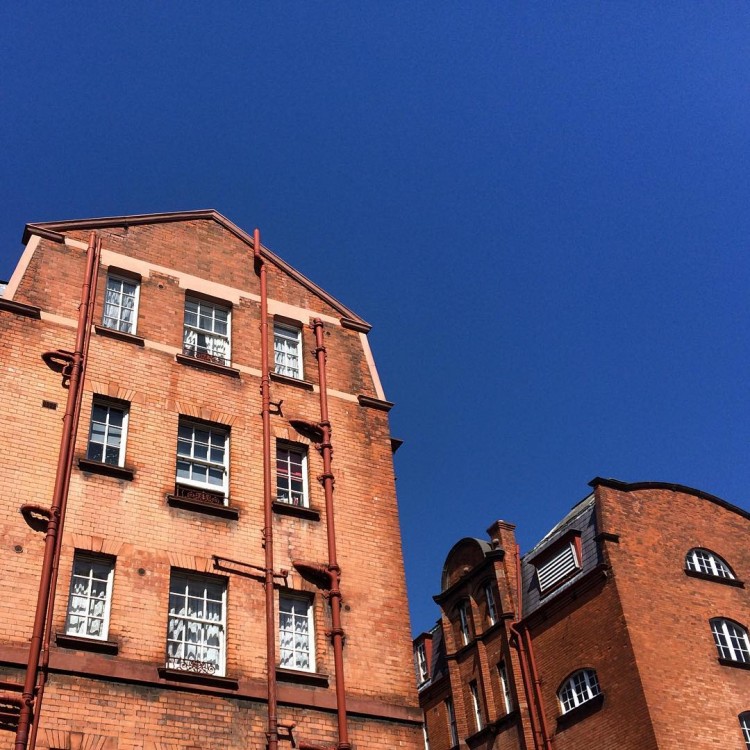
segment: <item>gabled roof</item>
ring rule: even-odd
[[[200,220],[212,220],[252,248],[254,238],[214,209],[190,211],[132,215],[49,222],[37,222],[26,224],[23,236],[23,243],[27,245],[30,235],[35,234],[59,242],[63,241],[65,232],[76,230],[92,230],[120,226],[127,226]],[[286,273],[311,292],[336,309],[351,326],[357,330],[370,331],[371,325],[320,287],[279,257],[265,246],[261,245],[261,253],[264,258]]]

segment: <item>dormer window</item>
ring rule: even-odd
[[[735,576],[725,561],[720,557],[708,549],[700,548],[693,548],[686,554],[686,570],[695,573],[707,576],[724,579],[734,580]]]
[[[562,543],[553,545],[549,552],[536,558],[533,563],[536,568],[540,591],[543,595],[552,590],[577,573],[581,568],[580,537],[576,535],[572,539],[568,537]]]

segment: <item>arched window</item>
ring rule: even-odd
[[[686,554],[686,570],[719,578],[734,580],[735,576],[725,561],[716,554],[707,549],[701,548],[693,548]]]
[[[745,743],[747,749],[750,750],[750,711],[745,711],[739,715],[739,721]]]
[[[563,714],[564,714],[600,695],[601,691],[595,671],[590,669],[583,669],[574,673],[565,680],[558,691],[558,696]]]
[[[750,664],[750,639],[746,628],[730,620],[722,618],[714,618],[710,622],[715,642],[720,658],[729,661]]]

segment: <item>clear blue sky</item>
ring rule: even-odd
[[[392,410],[392,432],[406,441],[396,458],[403,536],[414,632],[430,627],[439,613],[432,602],[446,553],[460,536],[480,536],[496,517],[517,523],[520,543],[526,550],[580,498],[595,475],[687,483],[748,509],[750,420],[748,311],[750,214],[750,4],[735,2],[317,2],[269,3],[4,3],[0,12],[0,278],[8,276],[19,254],[22,225],[30,221],[214,207],[247,230],[260,225],[266,244],[374,324],[371,339]]]

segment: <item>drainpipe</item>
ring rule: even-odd
[[[331,468],[332,449],[331,438],[331,427],[328,414],[326,368],[326,349],[324,345],[323,321],[317,318],[312,321],[311,326],[315,334],[316,346],[315,352],[318,365],[322,440],[320,446],[323,462],[323,473],[320,478],[323,484],[325,500],[330,582],[329,600],[331,609],[332,627],[330,633],[333,644],[338,726],[338,750],[350,750],[351,746],[348,737],[347,715],[343,663],[343,644],[344,632],[341,626],[341,597],[340,584],[341,570],[337,562],[333,499],[334,477]]]
[[[54,614],[54,606],[62,544],[62,533],[58,535],[52,572],[47,621],[43,641],[39,679],[36,692],[35,708],[32,719],[31,731],[28,746],[29,750],[35,750],[45,688],[48,676],[48,670],[50,654],[49,647],[52,631],[52,625]],[[96,250],[97,256],[93,278],[91,284],[91,303],[88,309],[88,317],[85,328],[85,337],[83,347],[84,357],[87,361],[90,340],[95,311],[95,304],[98,278],[99,258],[101,254],[101,238],[98,237]],[[80,387],[74,411],[72,431],[73,435],[77,435],[84,389]],[[66,472],[61,513],[64,517],[66,512],[71,472]],[[69,462],[72,467],[75,444],[75,439],[70,442],[69,451]]]
[[[516,545],[515,559],[516,558],[517,593],[518,606],[516,618],[510,626],[511,631],[515,637],[519,653],[523,681],[537,750],[552,750],[552,745],[546,719],[540,681],[534,656],[531,638],[527,628],[521,624],[522,614],[522,586],[520,552],[520,547]]]
[[[261,254],[260,231],[256,228],[254,232],[254,259],[255,269],[260,278],[261,354],[261,389],[262,411],[264,519],[263,539],[265,554],[264,581],[266,618],[268,718],[267,738],[269,750],[277,750],[278,744],[277,690],[276,681],[276,643],[275,639],[276,627],[274,607],[274,588],[273,525],[271,483],[271,451],[269,353],[267,280],[267,270],[265,261]]]
[[[68,361],[66,372],[69,378],[68,391],[52,503],[47,524],[42,569],[34,622],[22,696],[22,700],[15,741],[15,750],[26,750],[28,742],[35,701],[34,695],[50,601],[54,597],[53,580],[53,570],[58,547],[58,537],[62,536],[75,437],[75,414],[85,374],[87,333],[99,260],[100,243],[92,231],[87,252],[87,265],[79,309],[75,348],[73,354],[58,352]]]

